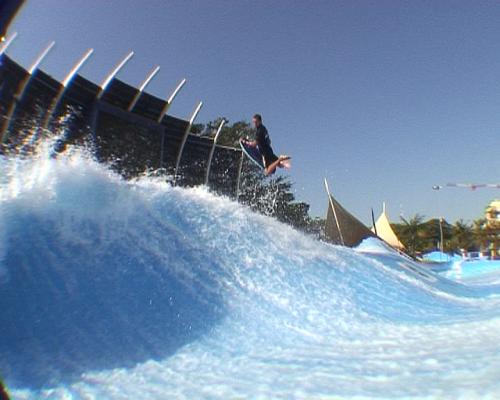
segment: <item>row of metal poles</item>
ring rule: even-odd
[[[12,102],[6,114],[5,119],[0,131],[2,142],[6,139],[16,108],[23,96],[30,81],[42,62],[47,56],[55,45],[55,41],[51,41],[37,57],[28,69],[28,74],[24,80],[19,84],[14,97],[15,101]],[[89,48],[73,66],[61,83],[61,86],[56,95],[53,99],[46,113],[41,125],[41,129],[46,129],[49,125],[65,93],[72,81],[74,77],[92,55],[94,49]],[[96,96],[96,100],[100,100],[111,82],[130,60],[134,56],[134,52],[130,51],[109,73],[101,83]],[[176,161],[174,174],[174,185],[178,175],[178,171],[184,148],[192,126],[203,104],[200,100],[195,108],[191,116],[183,137]],[[139,87],[137,92],[127,108],[127,111],[132,112],[144,91],[151,81],[160,70],[160,66],[157,65],[149,72]],[[155,121],[160,124],[168,111],[173,101],[186,82],[186,79],[182,79],[166,101],[164,106]],[[216,144],[226,120],[222,119],[216,131],[209,156],[205,180],[205,185],[208,184],[209,175]],[[17,31],[6,40],[0,50],[0,58],[17,37]],[[240,159],[238,171],[236,196],[239,195],[240,180],[243,158],[243,154]]]

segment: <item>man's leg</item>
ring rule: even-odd
[[[268,166],[267,165],[264,171],[264,175],[267,176],[274,173],[276,169],[276,168],[281,167],[281,162],[286,160],[290,159],[290,157],[281,155],[277,160],[273,162]]]

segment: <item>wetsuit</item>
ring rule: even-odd
[[[266,168],[278,159],[278,156],[275,155],[271,147],[271,141],[267,130],[263,124],[260,124],[256,131],[256,140],[258,148],[264,159],[265,166]]]

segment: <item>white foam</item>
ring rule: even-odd
[[[395,267],[396,262],[407,262],[379,243],[368,241],[355,251],[317,242],[274,220],[256,214],[229,199],[214,196],[205,188],[183,189],[170,187],[159,178],[145,177],[129,183],[83,154],[77,153],[55,160],[42,158],[28,161],[10,161],[9,178],[2,181],[0,221],[15,221],[18,216],[28,212],[54,224],[63,237],[76,248],[95,249],[106,253],[108,244],[122,239],[135,244],[122,258],[153,257],[163,267],[182,282],[186,291],[194,290],[194,282],[208,292],[216,292],[221,299],[225,314],[221,321],[200,338],[181,348],[172,356],[138,363],[135,367],[85,372],[76,382],[55,384],[50,388],[34,392],[21,388],[13,388],[14,399],[36,399],[294,398],[298,399],[400,397],[428,398],[493,397],[500,395],[498,342],[500,338],[498,307],[488,298],[468,297],[444,281],[436,281]],[[188,264],[174,244],[161,239],[166,228],[175,233],[184,250],[200,255],[194,263]],[[0,235],[0,260],[8,255],[7,239],[10,227],[5,224]],[[211,287],[196,274],[201,270],[218,284]],[[92,225],[92,231],[85,231],[86,225]]]

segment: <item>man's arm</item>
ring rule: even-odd
[[[257,141],[254,140],[252,141],[246,139],[242,139],[242,142],[248,146],[253,148],[257,147]]]
[[[255,148],[258,147],[259,143],[263,143],[264,139],[262,129],[266,129],[262,126],[261,126],[256,129],[255,138],[255,140],[249,140],[248,137],[245,139],[245,142],[247,146]]]

